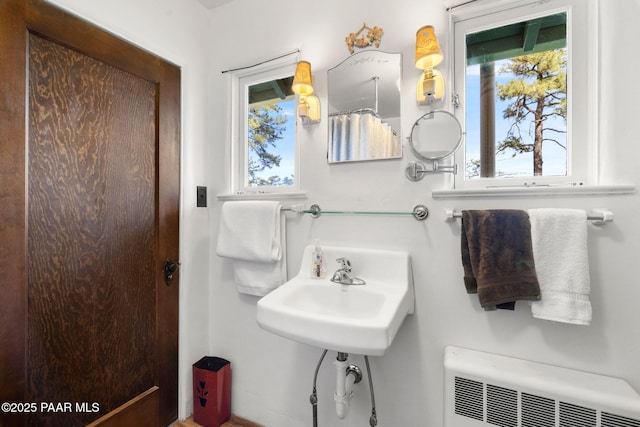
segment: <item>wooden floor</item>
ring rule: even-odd
[[[236,416],[232,414],[231,419],[220,426],[223,427],[266,427],[264,426],[247,420]],[[201,427],[200,425],[193,421],[192,417],[182,421],[179,421],[172,425],[172,427]]]

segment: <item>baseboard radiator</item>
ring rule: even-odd
[[[502,356],[456,347],[446,347],[444,361],[445,368],[444,427],[640,427],[640,395],[626,382],[620,379]]]

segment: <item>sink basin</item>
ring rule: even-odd
[[[306,246],[298,275],[259,300],[257,306],[257,322],[265,330],[296,341],[339,352],[369,355],[382,355],[386,353],[406,316],[414,311],[414,297],[410,258],[408,252],[338,247],[323,247],[327,273],[327,278],[319,279],[310,277],[313,246]],[[340,267],[334,260],[343,256],[351,261],[353,275],[366,281],[366,285],[342,285],[329,281],[334,271]]]

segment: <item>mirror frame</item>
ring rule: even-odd
[[[445,110],[432,110],[419,117],[413,124],[409,138],[409,146],[414,155],[420,159],[430,161],[435,161],[444,159],[454,154],[459,149],[462,144],[464,134],[462,125],[455,115]],[[419,151],[414,142],[414,132],[420,121],[427,116],[437,114],[444,114],[450,117],[457,124],[458,134],[457,140],[451,149],[443,155],[433,156],[429,156],[427,152]]]

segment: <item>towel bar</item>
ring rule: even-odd
[[[411,212],[387,211],[322,211],[318,204],[314,204],[305,210],[303,205],[293,205],[287,208],[282,208],[282,211],[289,211],[301,214],[311,214],[312,217],[316,218],[323,214],[354,215],[412,215],[416,220],[421,221],[425,219],[429,216],[429,210],[425,205],[417,204]]]
[[[587,214],[587,219],[591,221],[596,225],[603,224],[607,222],[613,222],[613,218],[614,216],[613,212],[605,208],[594,208]],[[445,218],[448,222],[462,217],[461,211],[457,211],[452,209],[445,209]]]

